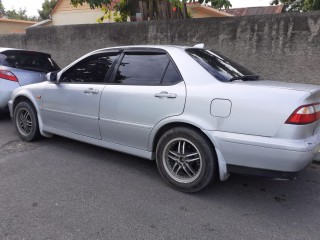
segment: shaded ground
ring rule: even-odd
[[[161,180],[154,162],[59,137],[43,140],[33,143],[26,143],[19,140],[10,119],[0,120],[0,239],[163,239],[290,239],[320,239],[320,165],[313,164],[294,181],[277,181],[239,176],[232,176],[227,182],[219,182],[198,194],[186,194],[178,192],[165,185]]]

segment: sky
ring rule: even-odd
[[[19,8],[26,9],[27,11],[27,15],[30,16],[38,16],[38,14],[37,9],[41,9],[42,4],[45,0],[2,0],[2,2],[5,8],[6,9],[10,10],[14,8],[14,9],[18,10]],[[262,6],[266,6],[270,5],[271,0],[230,0],[231,3],[233,8],[243,7]]]

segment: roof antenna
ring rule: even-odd
[[[203,50],[204,46],[204,43],[199,43],[201,44],[197,44],[192,47],[196,48],[202,48]]]

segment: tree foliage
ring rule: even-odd
[[[201,0],[198,2],[203,3],[203,2],[207,3],[210,3],[212,7],[219,9],[225,8],[226,9],[230,8],[231,6],[232,8],[232,5],[230,1],[228,0]]]
[[[39,15],[42,20],[49,19],[50,17],[50,15],[53,9],[56,5],[58,1],[59,0],[45,0],[42,4],[42,9],[38,10]]]
[[[0,1],[0,17],[3,16],[5,16],[10,19],[24,20],[31,21],[35,21],[39,20],[35,16],[31,17],[27,16],[26,11],[26,9],[19,8],[21,9],[17,10],[14,9],[10,10],[6,10],[3,5],[1,0]]]
[[[101,17],[98,21],[101,22],[106,18],[110,18],[111,17],[110,12],[106,6],[110,5],[113,0],[70,0],[70,2],[73,6],[77,7],[78,5],[82,5],[86,3],[89,4],[89,5],[91,9],[100,8],[105,12],[105,15]],[[168,1],[174,6],[178,7],[182,7],[182,3],[189,2],[210,3],[211,6],[218,9],[227,8],[225,9],[232,7],[232,6],[229,0],[197,0],[199,1],[191,0],[166,0]],[[114,6],[117,12],[114,13],[114,17],[115,21],[126,21],[128,16],[130,16],[131,12],[131,9],[130,0],[122,0]]]
[[[111,3],[113,1],[111,0],[70,0],[71,4],[74,6],[82,5],[85,3],[89,4],[92,9],[96,8],[100,8],[104,5],[107,5]],[[232,6],[229,0],[200,0],[196,2],[203,3],[203,2],[207,3],[211,3],[211,6],[217,8],[221,9],[222,8],[228,8],[232,7]],[[173,3],[184,2],[195,2],[195,0],[181,0],[183,1],[177,0],[170,0],[168,1]],[[123,2],[130,2],[130,0],[126,1],[120,1]]]
[[[5,10],[1,0],[0,1],[0,17],[5,14]]]
[[[113,1],[111,0],[70,0],[71,4],[76,7],[76,6],[81,5],[83,5],[85,3],[89,4],[91,9],[100,8],[104,5],[107,5],[111,3]]]
[[[18,11],[14,10],[16,9],[8,10],[5,12],[7,17],[10,19],[24,20],[31,21],[35,21],[39,20],[34,16],[35,17],[28,17],[26,13],[26,9],[19,8],[19,10]]]
[[[282,4],[286,7],[286,11],[292,12],[297,11],[299,12],[304,11],[309,11],[320,10],[320,0],[273,0],[271,3],[271,5],[275,5]]]

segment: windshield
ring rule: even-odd
[[[254,73],[231,60],[217,52],[203,49],[194,48],[190,48],[185,51],[191,56],[203,67],[213,76],[220,81],[228,82],[236,80],[256,80],[260,77]]]
[[[42,53],[29,51],[13,50],[9,50],[1,53],[0,54],[0,65],[1,65],[14,68],[34,71],[43,72],[50,72],[60,70],[59,66],[52,60],[49,54]]]

